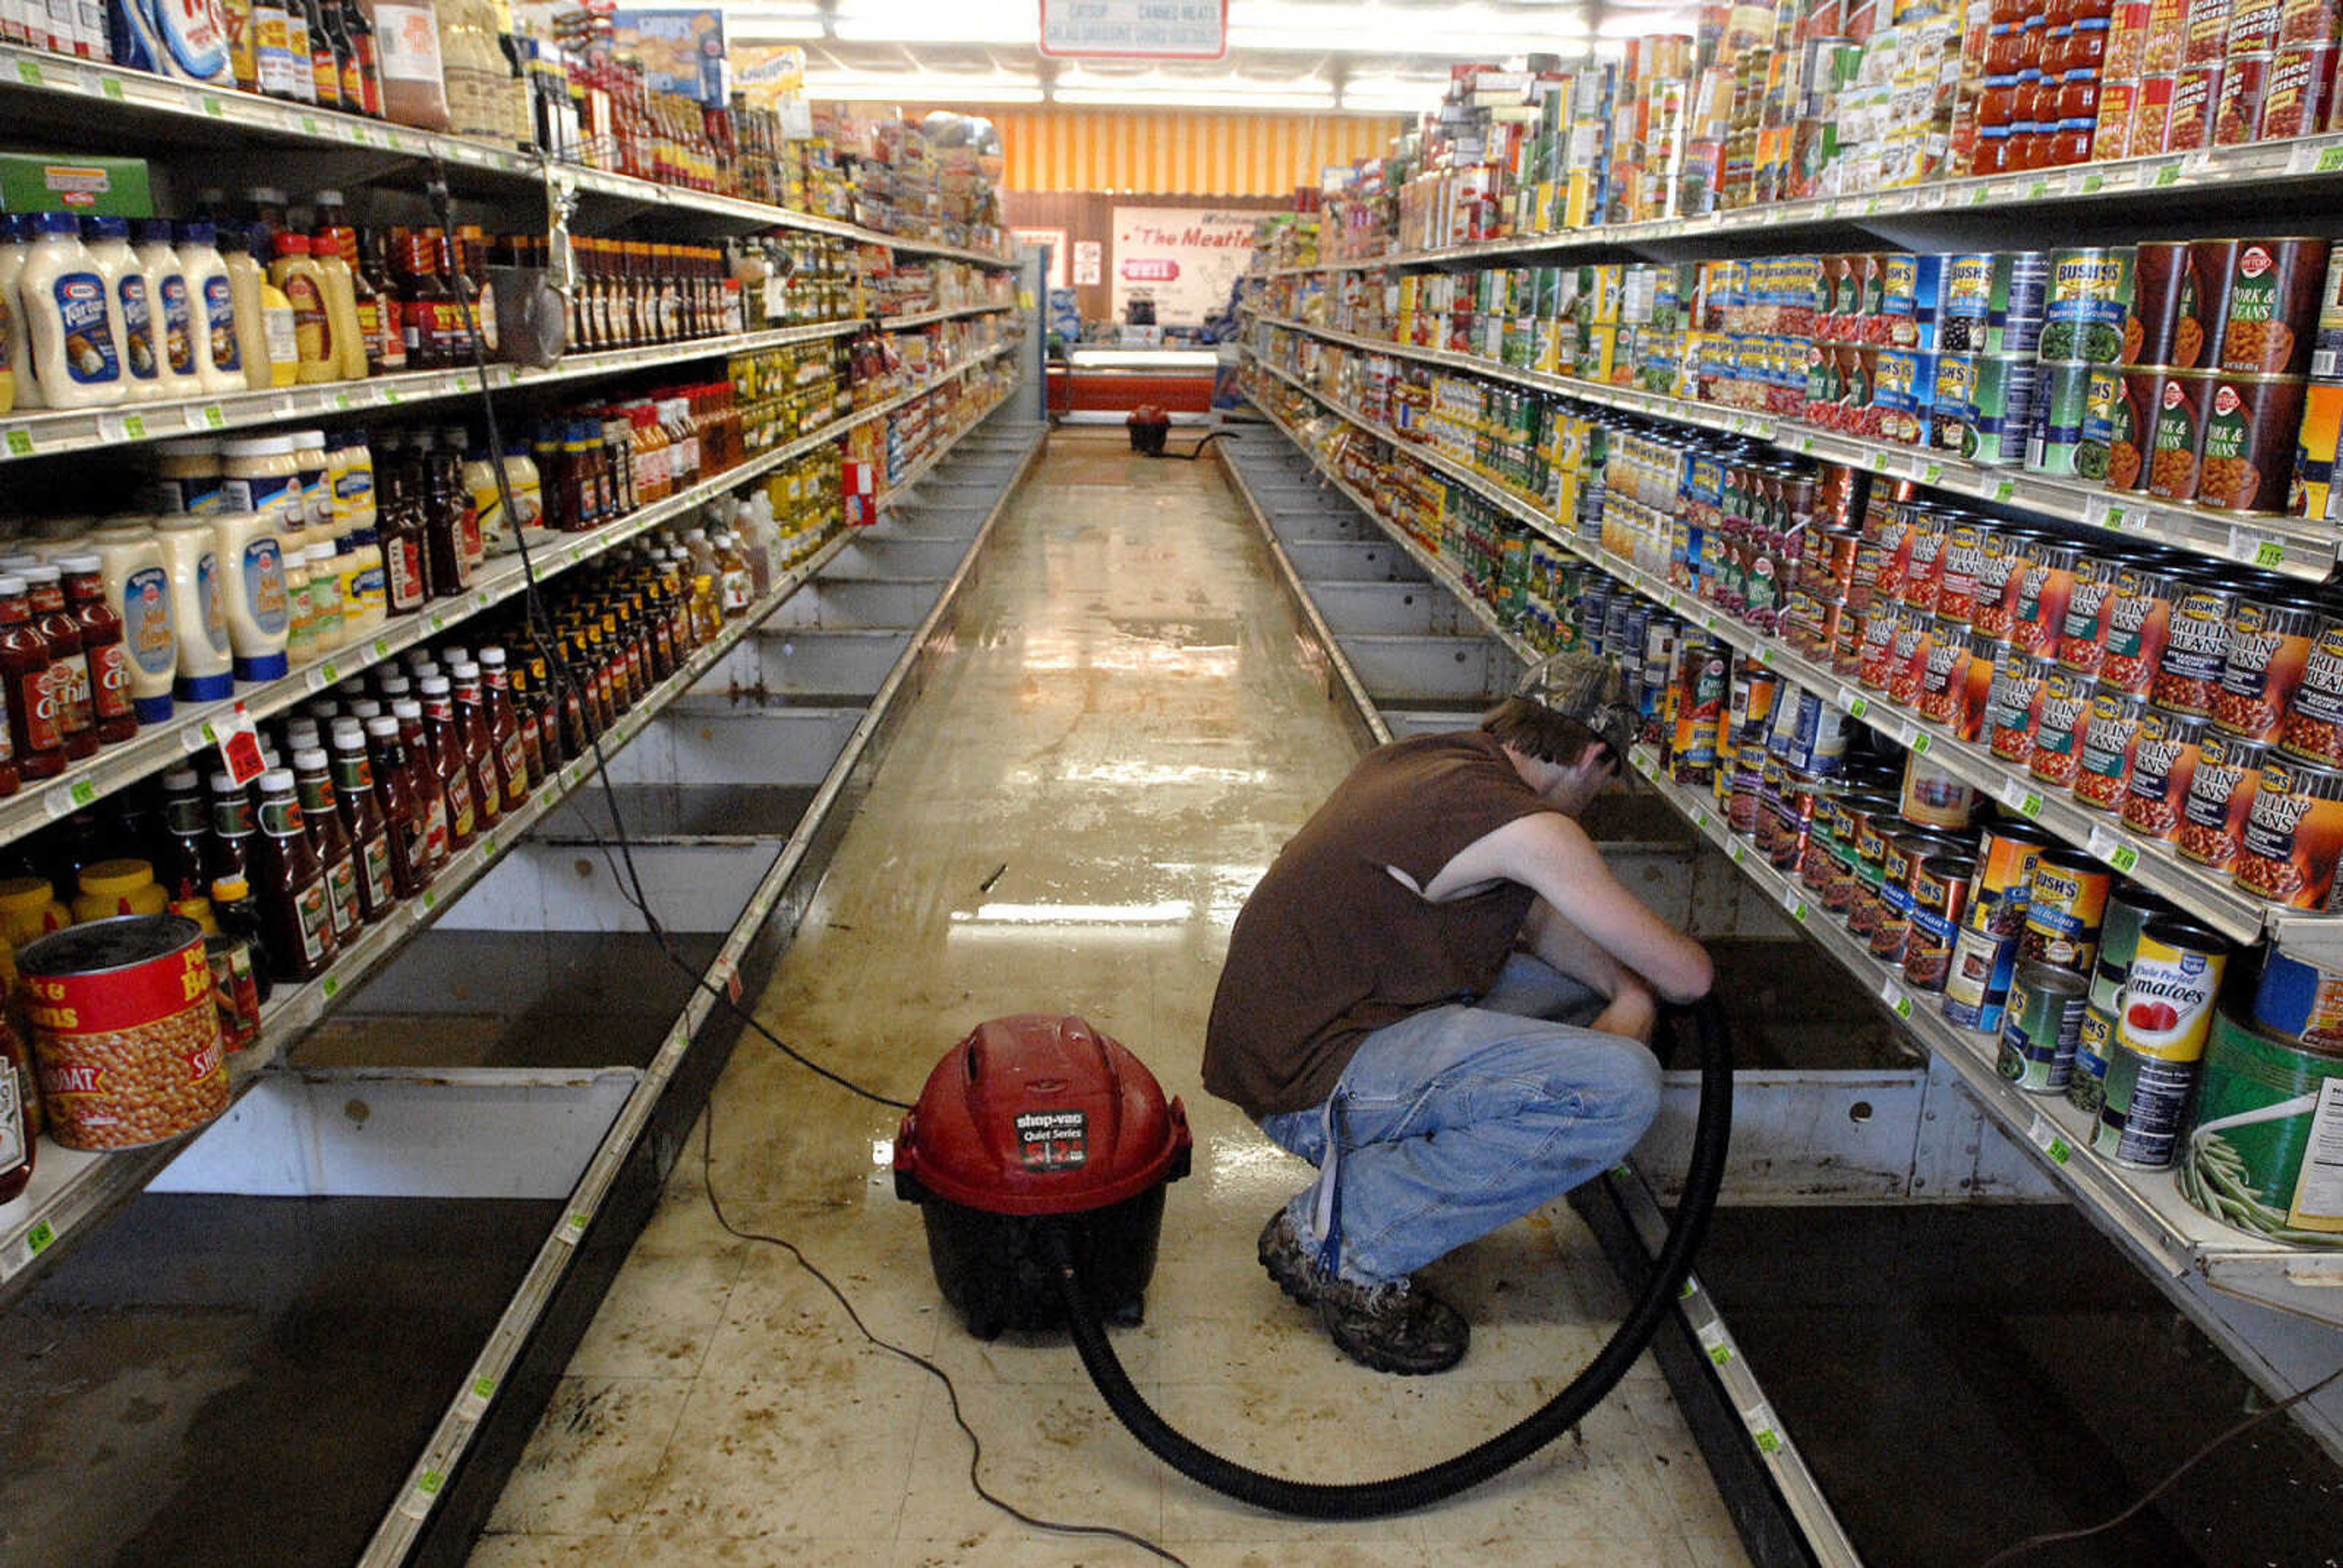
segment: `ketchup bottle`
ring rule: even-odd
[[[518,727],[507,706],[499,709],[491,700],[480,663],[465,661],[450,667],[458,718],[470,737],[477,734],[478,748],[489,759],[481,776],[498,798],[498,813],[516,808],[526,799],[528,790],[526,763],[520,750]],[[501,712],[503,724],[497,722]]]
[[[13,793],[24,779],[41,780],[57,776],[65,766],[61,733],[55,723],[54,699],[47,691],[48,663],[45,641],[33,626],[26,585],[20,576],[0,576],[0,696],[4,696],[11,757],[6,768],[7,793]]]
[[[492,735],[496,739],[508,774],[518,781],[508,794],[508,807],[518,807],[544,779],[544,764],[537,729],[533,722],[525,722],[504,648],[490,645],[480,649],[479,657]]]
[[[249,880],[251,840],[256,831],[254,804],[249,794],[226,773],[213,775],[209,784],[211,834],[205,849],[205,865],[210,880]]]
[[[415,898],[430,882],[434,868],[429,845],[432,825],[428,808],[411,785],[409,762],[397,719],[387,715],[367,719],[365,727],[370,769],[386,819],[394,888],[397,898]]]
[[[53,697],[65,759],[75,761],[95,754],[100,742],[92,724],[89,668],[84,654],[79,625],[66,610],[60,582],[61,574],[55,566],[35,566],[24,571],[35,628],[46,645],[50,666],[48,686]]]
[[[447,668],[455,729],[464,745],[476,792],[476,808],[483,832],[503,816],[508,786],[498,751],[487,719],[478,664],[454,653]]]
[[[452,794],[427,730],[423,708],[417,700],[401,699],[392,703],[392,713],[397,721],[408,785],[422,806],[427,826],[426,847],[429,870],[434,877],[468,841],[472,818],[468,799],[465,799],[465,838],[456,837],[458,799]],[[453,757],[459,777],[464,777],[462,758]]]
[[[422,723],[430,765],[437,775],[447,802],[448,846],[451,853],[463,851],[486,824],[480,803],[485,794],[478,764],[487,759],[474,759],[455,710],[448,682],[444,676],[431,676],[420,680]]]
[[[79,626],[90,678],[93,727],[99,743],[113,744],[132,739],[139,728],[132,704],[131,667],[125,642],[122,619],[108,603],[98,556],[71,556],[58,559],[68,611]]]
[[[308,840],[293,772],[273,768],[260,776],[259,832],[253,849],[251,879],[261,908],[271,960],[278,979],[297,982],[315,979],[329,967],[337,950],[325,871]]]
[[[347,948],[364,924],[363,902],[353,845],[339,814],[327,752],[312,746],[293,752],[296,789],[309,845],[324,870],[327,904],[337,947]]]
[[[337,811],[354,855],[362,920],[370,924],[386,918],[397,898],[397,864],[405,852],[400,836],[393,832],[377,788],[367,749],[364,726],[356,720],[339,720],[332,727],[332,764]]]

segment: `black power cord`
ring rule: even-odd
[[[793,1243],[783,1238],[740,1230],[725,1216],[712,1183],[712,1139],[715,1100],[713,1087],[702,1114],[702,1181],[711,1211],[724,1230],[739,1238],[782,1247],[831,1294],[866,1341],[925,1370],[943,1383],[955,1422],[970,1442],[970,1484],[980,1499],[1029,1527],[1061,1533],[1120,1538],[1182,1568],[1184,1560],[1140,1535],[1116,1527],[1051,1522],[1021,1511],[985,1487],[980,1473],[982,1442],[963,1412],[954,1382],[943,1367],[873,1334],[845,1293]],[[719,1005],[796,1063],[856,1095],[892,1108],[910,1110],[912,1104],[867,1089],[793,1049],[679,952],[652,910],[641,879],[598,731],[585,729],[625,875],[618,881],[621,895],[642,917],[659,951]],[[503,464],[493,467],[501,507],[511,522],[523,568],[525,615],[533,647],[547,658],[558,695],[580,698],[585,689],[572,674],[559,649]],[[466,323],[489,447],[503,450],[483,347],[469,298],[461,287],[454,290]],[[452,202],[443,166],[435,156],[427,194],[445,232],[454,234]],[[613,846],[580,814],[586,830],[608,861]]]

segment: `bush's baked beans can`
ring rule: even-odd
[[[2028,471],[2063,477],[2103,477],[2106,470],[2105,449],[2107,409],[2121,389],[2121,371],[2114,367],[2087,360],[2046,360],[2041,363],[2024,463]],[[2097,407],[2097,436],[2094,440],[2094,405]],[[2087,459],[2083,456],[2087,448],[2097,455]]]
[[[2195,362],[2176,350],[2179,326],[2187,313],[2183,306],[2194,294],[2187,241],[2147,241],[2136,246],[2133,298],[2126,319],[2119,362],[2125,366],[2189,367]]]
[[[1943,516],[1923,508],[1914,508],[1906,544],[1906,563],[1900,597],[1904,606],[1936,613],[1944,579],[1944,551],[1947,536],[1947,520]]]
[[[1905,984],[1912,990],[1935,992],[1944,990],[1956,932],[1961,923],[1970,880],[1976,873],[1976,857],[1962,850],[1929,856],[1919,862],[1912,873],[1910,926],[1903,952],[1902,970]]]
[[[2076,563],[2067,603],[2056,640],[2056,654],[2062,668],[2097,676],[2104,660],[2108,631],[2108,618],[2121,564],[2111,558],[2082,555]]]
[[[2219,687],[2214,695],[2212,718],[2219,729],[2254,739],[2278,740],[2288,705],[2301,683],[2321,616],[2309,605],[2253,598],[2237,602]]]
[[[2292,695],[2280,729],[2280,749],[2289,757],[2329,766],[2343,765],[2343,620],[2322,616],[2306,659],[2302,678]]]
[[[1941,346],[1952,351],[1982,355],[2031,355],[2036,349],[2043,327],[2049,268],[2047,254],[2037,251],[1959,254],[1948,259],[1944,273],[1945,317]]]
[[[1956,840],[1925,831],[1900,831],[1885,836],[1879,910],[1870,935],[1869,949],[1871,955],[1891,965],[1901,965],[1911,929],[1914,904],[1913,878],[1920,864],[1933,856],[1958,850]]]
[[[2107,607],[2105,636],[2098,673],[2103,683],[2129,692],[2149,693],[2168,638],[2172,608],[2180,588],[2173,576],[2145,566],[2126,563],[2117,568]]]
[[[2072,789],[2080,760],[2081,732],[2097,684],[2091,677],[2061,668],[2053,669],[2042,682],[2027,768],[2032,777],[2057,789]]]
[[[2078,1026],[2075,1054],[2065,1093],[2069,1104],[2095,1118],[2103,1101],[2108,1059],[2113,1048],[2115,1023],[2113,1011],[2094,1003],[2087,1005]]]
[[[1966,922],[1955,934],[1942,1003],[1942,1016],[1956,1028],[1983,1032],[1997,1032],[2002,1024],[2006,1000],[2015,968],[2017,937],[1977,930]]]
[[[2177,1153],[2177,1185],[2187,1201],[2214,1217],[2256,1235],[2303,1245],[2343,1246],[2343,1184],[2335,1181],[2332,1151],[2343,1139],[2343,1057],[2308,1049],[2297,1040],[2267,1033],[2217,1012],[2185,1142]]]
[[[74,926],[31,942],[16,955],[50,1136],[66,1149],[98,1151],[129,1148],[170,1140],[206,1124],[225,1111],[230,1100],[226,1059],[202,930],[194,921],[176,915],[123,917]]]
[[[2232,871],[2243,849],[2244,831],[2270,749],[2268,744],[2207,730],[2200,743],[2197,768],[2183,809],[2183,819],[2177,843],[2182,857],[2217,870]]]
[[[2000,760],[2021,765],[2030,762],[2045,684],[2056,670],[2056,659],[2046,655],[2028,657],[2011,646],[2009,654],[1994,669],[1985,721],[1985,734],[1991,754]]]
[[[2151,705],[2141,718],[2133,746],[2132,769],[2120,812],[2125,827],[2154,841],[2169,842],[2178,839],[2185,823],[2185,809],[2194,783],[2203,740],[2210,727],[2209,718],[2179,714]]]
[[[2027,654],[2056,653],[2075,586],[2077,568],[2084,553],[2072,546],[2036,538],[2026,543],[2024,563],[2020,568],[2008,638]]]
[[[1964,922],[1971,928],[2016,940],[2024,928],[2035,864],[2052,843],[2047,834],[2029,824],[2002,821],[1984,829],[1976,856],[1976,878],[1964,901]]]
[[[1974,611],[1974,599],[1986,538],[1992,531],[1991,526],[1974,518],[1957,518],[1947,525],[1937,606],[1938,614],[1967,629]]]
[[[2026,548],[2031,537],[2010,528],[1996,528],[1984,538],[1972,602],[1970,623],[1975,632],[1998,639],[2008,639],[2026,560]]]
[[[1824,779],[1815,790],[1812,821],[1795,872],[1797,879],[1818,895],[1830,884],[1839,835],[1845,829],[1845,819],[1840,805],[1845,791],[1834,780]]]
[[[2070,971],[2021,960],[2015,971],[2008,996],[1996,1066],[2000,1076],[2028,1093],[2062,1093],[2070,1079],[2084,1012],[2087,1010],[2085,980]]]
[[[2308,381],[2298,376],[2270,376],[2222,372],[2213,377],[2209,400],[2203,414],[2197,494],[2198,505],[2233,512],[2276,515],[2285,510],[2293,457],[2299,437]]]
[[[2266,762],[2246,821],[2234,873],[2238,889],[2290,909],[2324,910],[2343,848],[2343,770],[2278,758]]]
[[[1912,827],[1891,809],[1850,813],[1855,829],[1854,869],[1855,882],[1848,911],[1847,927],[1849,933],[1868,941],[1876,931],[1883,911],[1882,886],[1885,875],[1887,840],[1891,836]]]
[[[2104,684],[2096,687],[2083,727],[2072,791],[2078,802],[2091,809],[2114,814],[2121,808],[2127,789],[2133,764],[2134,744],[2148,703],[2145,697],[2107,688]]]
[[[1899,611],[1884,689],[1889,701],[1907,708],[1917,706],[1933,645],[1937,619],[1931,610],[1907,606]]]
[[[2132,288],[2133,250],[2128,246],[2064,249],[2051,252],[2044,327],[2037,347],[2045,365],[2059,361],[2083,361],[2113,365],[2120,354]]]
[[[1895,640],[1901,619],[1901,606],[1891,601],[1875,600],[1863,623],[1858,683],[1870,691],[1884,694],[1895,658]]]
[[[2156,704],[2179,713],[2210,716],[2227,659],[2238,594],[2227,588],[2201,582],[2181,586],[2172,606],[2167,635],[2151,694]]]
[[[2093,858],[2079,851],[2059,849],[2046,850],[2038,857],[2029,882],[2027,909],[2020,939],[2020,960],[2072,970],[2079,977],[2088,976],[2096,957],[2106,905],[2114,882],[2113,873]]]
[[[2343,970],[2329,969],[2284,951],[2282,946],[2273,946],[2266,958],[2251,1007],[2251,1021],[2258,1028],[2318,1051],[2343,1056]]]
[[[1966,628],[1948,618],[1939,617],[1935,622],[1914,706],[1923,718],[1957,731],[1959,728],[1972,654],[1971,640]]]
[[[2227,308],[2217,366],[2224,371],[2261,376],[2299,376],[2309,371],[2330,241],[2322,237],[2250,238],[2237,243],[2226,291]]]
[[[2288,494],[2288,510],[2291,515],[2320,521],[2336,521],[2338,510],[2336,475],[2338,457],[2343,457],[2343,381],[2313,378],[2307,386]]]
[[[2211,394],[2211,376],[2209,372],[2173,370],[2165,373],[2150,442],[2147,489],[2152,496],[2186,503],[2196,499],[2202,448],[2204,411]]]
[[[2140,931],[2148,920],[2168,917],[2177,918],[2179,911],[2170,902],[2135,886],[2124,883],[2110,893],[2102,920],[2099,949],[2091,971],[2091,1000],[2112,1016],[2119,1005],[2122,988],[2127,979]]]

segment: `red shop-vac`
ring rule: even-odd
[[[1363,1518],[1402,1512],[1435,1503],[1502,1472],[1578,1423],[1631,1367],[1673,1308],[1713,1209],[1725,1166],[1731,1113],[1731,1045],[1716,1001],[1706,998],[1691,1010],[1701,1050],[1702,1099],[1683,1196],[1644,1289],[1606,1345],[1557,1395],[1521,1422],[1453,1458],[1385,1481],[1322,1484],[1268,1475],[1214,1453],[1172,1428],[1141,1397],[1120,1364],[1105,1324],[1138,1325],[1155,1264],[1167,1184],[1189,1174],[1193,1147],[1183,1108],[1132,1052],[1079,1017],[1029,1013],[985,1021],[941,1058],[898,1131],[893,1162],[898,1197],[920,1204],[940,1291],[978,1338],[1065,1327],[1108,1406],[1148,1449],[1193,1481],[1252,1505],[1311,1518]]]

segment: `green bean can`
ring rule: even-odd
[[[2114,1011],[2093,1003],[2087,1006],[2079,1024],[2070,1074],[2065,1089],[2066,1099],[2077,1110],[2096,1118],[2104,1098],[2105,1082],[2115,1034]]]
[[[2092,1139],[2093,1151],[2122,1166],[2156,1171],[2171,1167],[2200,1077],[2203,1061],[2147,1055],[2118,1040],[2111,1048],[2102,1102],[2098,1109]]]
[[[2177,916],[2178,910],[2167,901],[2142,889],[2121,883],[2108,896],[2102,919],[2097,955],[2091,971],[2090,1004],[2112,1017],[2118,1009],[2122,989],[2127,979],[2140,929],[2148,920],[2166,915]]]
[[[2132,301],[2135,253],[2131,246],[2061,249],[2051,254],[2045,325],[2037,347],[2043,361],[2086,360],[2103,365],[2114,365],[2120,357],[2125,324]]]
[[[2216,1015],[2195,1112],[2179,1161],[2177,1182],[2190,1203],[2241,1231],[2298,1245],[2343,1248],[2343,1055],[2308,1050],[2298,1042],[2261,1031],[2222,1013]]]
[[[2044,962],[2020,963],[2010,988],[2000,1040],[1997,1070],[2001,1077],[2030,1093],[2061,1093],[2070,1081],[2083,1017],[2087,1009],[2087,982],[2081,974]]]

